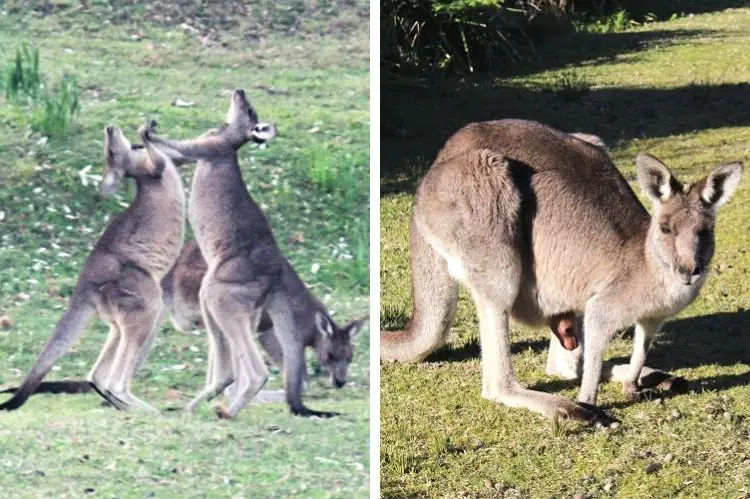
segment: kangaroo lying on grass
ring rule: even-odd
[[[316,299],[298,276],[289,262],[285,258],[282,276],[284,287],[289,290],[290,302],[295,323],[299,325],[298,334],[304,346],[314,348],[319,362],[330,373],[332,386],[340,388],[346,384],[348,367],[352,359],[353,351],[352,340],[360,332],[365,319],[354,321],[341,328],[337,326],[322,303]],[[199,300],[199,290],[204,276],[209,269],[196,241],[191,241],[185,245],[174,266],[162,281],[165,306],[170,313],[174,327],[181,331],[186,331],[193,327],[202,325]],[[258,327],[258,339],[276,366],[283,369],[283,350],[275,334],[272,322],[268,314],[263,312]],[[305,364],[302,371],[306,377],[307,369]]]
[[[199,246],[208,263],[208,270],[201,284],[199,295],[202,318],[209,332],[209,370],[205,388],[186,407],[187,412],[194,410],[201,401],[214,398],[232,383],[238,383],[228,407],[217,406],[217,414],[224,418],[233,418],[266,383],[268,371],[253,337],[258,330],[263,313],[268,315],[283,352],[285,394],[292,413],[299,415],[331,417],[337,413],[313,411],[304,406],[301,396],[305,369],[303,325],[298,323],[292,303],[294,289],[289,288],[289,282],[285,277],[286,260],[279,250],[270,227],[261,209],[251,197],[242,178],[236,153],[247,141],[263,142],[275,137],[275,127],[259,122],[256,112],[248,102],[244,90],[238,89],[233,93],[225,125],[194,140],[167,140],[150,133],[143,139],[158,146],[175,161],[197,160],[198,164],[193,181],[188,215]]]
[[[152,342],[162,309],[160,281],[174,263],[182,247],[184,234],[185,202],[183,184],[172,161],[152,146],[132,146],[117,126],[107,126],[105,134],[105,154],[107,167],[100,186],[103,196],[111,195],[123,177],[135,178],[138,192],[132,204],[109,224],[87,259],[67,309],[31,370],[12,398],[0,405],[0,410],[16,410],[33,394],[44,377],[82,332],[93,315],[98,315],[110,325],[109,337],[87,378],[92,387],[111,404],[121,410],[140,409],[155,411],[153,407],[130,394],[130,382],[138,366],[144,361]],[[57,382],[62,387],[80,382]]]
[[[518,119],[469,124],[448,140],[417,190],[410,232],[413,299],[413,318],[405,331],[381,334],[381,358],[385,360],[418,361],[443,344],[455,314],[458,280],[470,290],[479,314],[482,363],[482,397],[514,407],[524,407],[552,418],[556,414],[583,420],[609,422],[609,418],[595,406],[603,356],[611,337],[619,330],[636,323],[633,355],[628,366],[617,370],[626,393],[636,393],[647,350],[664,321],[694,301],[703,284],[714,249],[715,210],[731,198],[741,179],[741,163],[722,164],[695,185],[683,186],[659,160],[641,153],[637,158],[638,182],[655,207],[653,217],[646,211],[604,150],[583,140],[538,123]],[[524,389],[518,384],[511,361],[508,321],[510,316],[529,324],[549,323],[549,317],[572,312],[583,315],[584,363],[579,405],[559,396]]]

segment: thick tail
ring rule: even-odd
[[[381,331],[381,359],[387,361],[414,362],[423,360],[431,353],[443,345],[455,317],[457,304],[458,284],[449,273],[446,261],[431,247],[420,232],[413,214],[410,229],[410,241],[413,307],[411,320],[406,329],[392,332]]]
[[[88,393],[93,389],[90,383],[85,380],[64,380],[60,381],[44,381],[40,383],[34,393],[35,394],[45,393],[60,394],[73,394]],[[0,393],[16,393],[19,389],[19,387],[12,387],[0,390]]]
[[[56,325],[54,333],[48,341],[33,367],[20,386],[15,392],[12,398],[0,405],[0,410],[14,410],[22,406],[26,401],[38,388],[43,378],[80,335],[95,311],[95,308],[87,296],[81,293],[75,293],[70,302],[68,309]]]

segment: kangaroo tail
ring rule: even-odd
[[[86,294],[77,292],[72,296],[67,310],[57,324],[53,334],[46,344],[42,352],[21,385],[15,392],[12,398],[0,405],[0,410],[15,410],[22,406],[31,395],[36,391],[43,379],[49,371],[80,335],[95,312],[95,308]]]
[[[381,359],[387,361],[414,362],[423,360],[431,353],[443,345],[455,317],[458,295],[458,284],[449,274],[447,263],[430,245],[421,233],[416,222],[416,209],[410,224],[410,242],[413,308],[411,321],[404,330],[392,332],[381,331]]]
[[[91,384],[85,380],[63,380],[59,381],[44,381],[39,384],[34,393],[35,394],[45,393],[60,394],[74,394],[87,393],[92,391]],[[19,389],[19,387],[12,387],[0,390],[0,393],[16,393]]]

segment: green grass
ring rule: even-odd
[[[0,14],[0,45],[12,50],[26,42],[39,50],[39,70],[50,83],[74,76],[81,90],[77,120],[66,136],[38,131],[27,108],[0,97],[0,316],[8,315],[13,327],[0,331],[0,385],[16,385],[33,362],[64,309],[84,260],[108,221],[133,198],[134,186],[125,187],[113,200],[103,201],[97,197],[97,180],[103,169],[103,130],[107,123],[119,124],[132,141],[145,118],[155,118],[163,135],[182,138],[196,136],[222,122],[234,87],[245,87],[262,120],[276,122],[280,135],[264,149],[249,145],[239,152],[245,180],[273,226],[279,245],[316,295],[325,300],[341,321],[368,312],[368,256],[369,102],[367,5],[360,3],[296,4],[263,13],[270,21],[263,31],[253,31],[249,16],[221,15],[219,2],[184,2],[183,10],[154,1],[133,6],[97,1],[82,9],[77,2],[38,3],[39,11],[17,10],[18,1]],[[357,338],[349,385],[344,390],[330,390],[322,379],[313,382],[306,399],[312,408],[340,411],[345,415],[326,422],[292,417],[284,403],[248,406],[234,422],[217,421],[207,403],[194,418],[170,411],[156,417],[121,413],[101,406],[97,395],[33,397],[19,412],[0,414],[0,458],[4,471],[0,483],[4,497],[79,497],[94,489],[93,496],[118,497],[361,497],[367,496],[369,468],[369,330]],[[205,373],[206,336],[182,335],[165,323],[146,364],[133,382],[135,393],[159,407],[181,407],[202,387]],[[48,379],[80,378],[90,369],[107,334],[102,323],[92,323],[82,338],[60,362]],[[321,184],[316,180],[323,164],[312,161],[321,149],[331,178]],[[14,52],[0,53],[0,68],[13,61]],[[196,102],[192,108],[172,107],[176,98]],[[194,167],[185,168],[183,178],[188,187]],[[266,387],[280,388],[278,372]],[[180,26],[184,21],[198,32]]]
[[[619,428],[605,431],[582,427],[569,421],[549,421],[528,411],[500,406],[481,399],[478,325],[472,300],[463,290],[448,347],[421,364],[381,366],[381,485],[384,496],[393,497],[694,497],[742,497],[750,491],[750,315],[750,252],[750,192],[745,178],[733,200],[718,214],[717,247],[711,275],[698,300],[664,327],[646,363],[686,377],[690,385],[689,393],[658,401],[629,403],[616,383],[602,384],[598,401],[622,420]],[[381,328],[402,328],[410,312],[408,221],[416,183],[448,136],[469,121],[515,117],[536,119],[566,130],[600,134],[610,147],[616,164],[634,187],[634,159],[637,151],[647,151],[663,159],[680,177],[693,182],[721,161],[748,160],[750,127],[746,95],[750,95],[749,8],[715,11],[630,29],[624,33],[586,33],[561,37],[538,48],[538,61],[507,78],[394,82],[384,88],[381,206]],[[543,374],[549,332],[512,324],[514,366],[523,385],[575,399],[579,387]],[[626,359],[633,345],[629,334],[614,341],[608,357]]]

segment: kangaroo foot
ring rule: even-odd
[[[298,408],[289,408],[293,415],[304,417],[311,417],[330,418],[341,415],[339,412],[320,411],[316,411],[303,406]]]
[[[686,379],[680,376],[676,376],[666,372],[660,371],[655,371],[640,378],[638,383],[641,387],[654,389],[671,394],[683,393],[688,390],[689,385]]]
[[[609,427],[614,423],[619,422],[616,418],[608,412],[594,405],[582,402],[577,402],[577,405],[582,412],[578,415],[578,419],[582,419],[593,425],[598,426]]]

